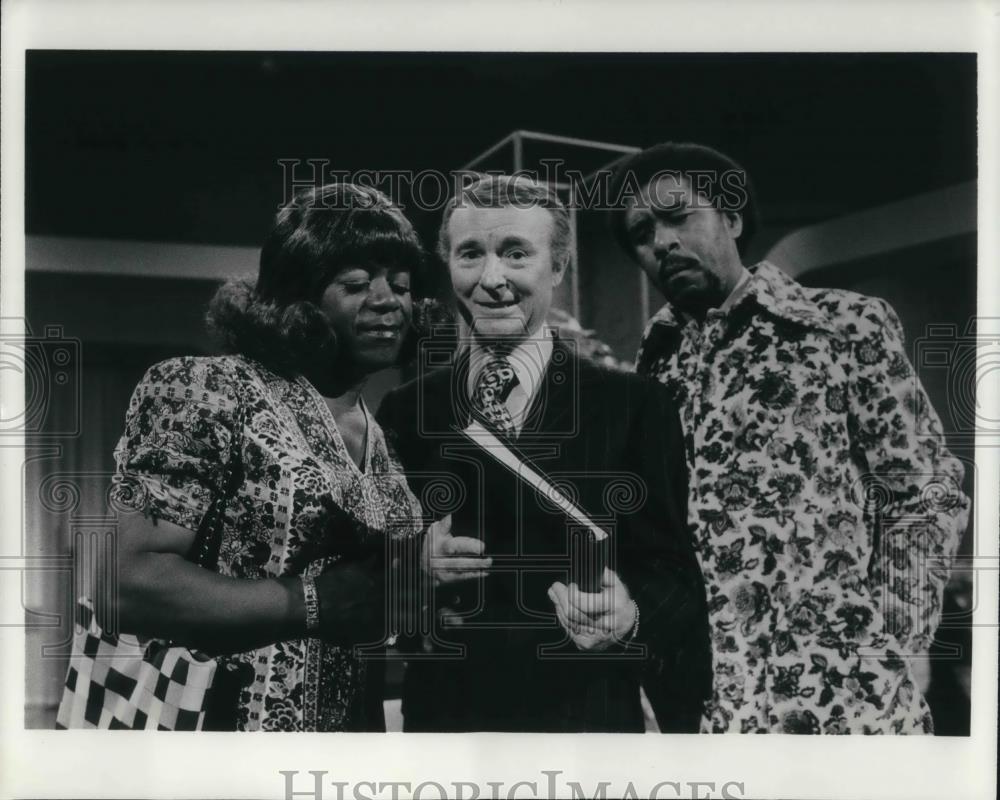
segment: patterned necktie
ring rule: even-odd
[[[518,381],[515,372],[506,356],[495,351],[491,351],[486,362],[479,373],[472,396],[472,404],[477,413],[490,428],[505,437],[512,438],[516,435],[516,430],[510,413],[505,404],[511,391]]]

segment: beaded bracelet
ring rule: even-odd
[[[625,644],[631,644],[638,635],[640,623],[640,612],[638,604],[632,600],[635,611],[635,616],[633,625],[630,633],[625,641]]]
[[[319,612],[319,599],[315,584],[315,577],[308,575],[302,575],[301,577],[306,614],[306,631],[313,632],[318,630],[320,625]]]

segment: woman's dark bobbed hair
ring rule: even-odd
[[[349,266],[377,264],[418,273],[424,264],[424,250],[412,225],[388,197],[374,188],[341,182],[300,191],[278,212],[262,247],[257,282],[239,278],[222,285],[212,300],[207,315],[208,325],[227,352],[247,355],[284,374],[296,374],[328,367],[336,357],[336,337],[318,304],[327,286],[339,271]]]

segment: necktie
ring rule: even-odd
[[[505,404],[510,392],[517,383],[517,377],[507,357],[494,351],[489,356],[478,376],[472,395],[472,404],[478,414],[488,426],[501,435],[512,438],[517,433],[509,411]]]

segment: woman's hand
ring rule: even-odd
[[[554,605],[558,620],[581,651],[602,651],[614,644],[624,642],[636,624],[638,610],[627,589],[616,573],[605,567],[600,593],[589,593],[581,591],[575,583],[568,585],[556,581],[550,588],[548,594]]]
[[[492,559],[483,555],[485,548],[484,542],[475,538],[463,536],[453,536],[451,532],[451,516],[447,515],[439,521],[430,525],[425,535],[421,556],[421,562],[424,573],[431,577],[432,585],[436,588],[441,586],[486,576],[488,570],[492,563]]]
[[[314,579],[319,603],[319,630],[314,634],[327,641],[339,645],[376,645],[385,642],[390,635],[386,612],[386,592],[385,569],[383,561],[373,556],[361,561],[352,560],[336,562]]]

